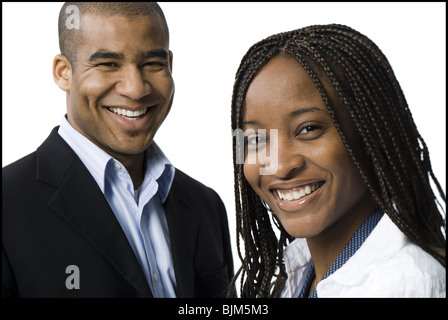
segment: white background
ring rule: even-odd
[[[418,129],[428,145],[434,171],[445,191],[446,157],[446,3],[386,3],[235,3],[160,3],[170,28],[170,49],[174,52],[173,71],[176,89],[172,111],[156,135],[156,141],[174,165],[217,191],[225,203],[228,213],[236,268],[240,266],[236,245],[230,106],[234,77],[242,57],[252,44],[270,35],[315,24],[339,23],[348,25],[371,38],[382,50],[388,58],[403,89]],[[53,57],[59,52],[57,28],[58,14],[62,3],[2,3],[3,72],[2,131],[2,167],[35,150],[49,134],[52,128],[59,124],[66,111],[65,94],[54,83],[51,70]]]

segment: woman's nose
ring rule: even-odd
[[[289,138],[279,138],[277,143],[277,147],[276,154],[277,154],[276,165],[275,171],[273,174],[278,178],[283,179],[287,179],[293,177],[305,164],[305,159],[303,156],[294,144]],[[275,147],[271,148],[271,152],[274,151]],[[271,159],[271,166],[274,166]],[[271,153],[271,158],[273,158]],[[273,143],[271,140],[271,144]]]

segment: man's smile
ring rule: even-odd
[[[134,111],[131,110],[118,107],[107,107],[108,110],[120,115],[124,118],[128,120],[134,121],[140,118],[145,114],[146,114],[149,108],[150,107],[145,107],[138,109]]]

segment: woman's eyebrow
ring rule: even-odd
[[[317,107],[312,106],[314,107],[301,108],[293,111],[289,113],[289,116],[293,117],[295,116],[299,116],[306,113],[311,112],[322,112],[326,113],[328,111]],[[242,123],[243,126],[250,125],[257,125],[259,124],[258,121],[254,120],[247,120]]]
[[[317,107],[311,107],[298,109],[294,111],[293,111],[288,115],[292,116],[296,116],[301,115],[308,112],[316,112],[314,111],[323,112],[327,113],[326,112],[328,111]]]
[[[257,125],[258,123],[258,122],[254,120],[250,120],[249,121],[245,121],[241,124],[244,126],[249,125]]]

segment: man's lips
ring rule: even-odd
[[[148,130],[155,118],[155,112],[157,112],[158,104],[132,106],[132,108],[128,105],[103,105],[102,106],[105,111],[109,116],[107,117],[114,122],[114,127],[119,128],[126,131],[135,131]]]
[[[135,107],[131,108],[127,106],[104,106],[105,109],[124,118],[125,119],[133,121],[137,120],[143,117],[153,106],[147,106]]]

